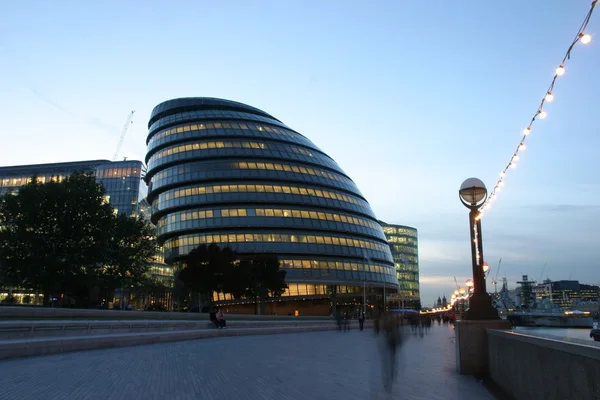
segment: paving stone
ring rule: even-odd
[[[342,399],[349,400],[379,399],[434,400],[475,399],[494,399],[486,388],[470,377],[461,376],[455,372],[455,357],[454,334],[452,327],[435,326],[421,337],[406,330],[404,343],[398,354],[398,373],[391,394],[382,389],[380,337],[374,335],[372,330],[343,332],[332,331],[256,336],[238,336],[62,354],[57,355],[0,361],[0,399],[21,400],[58,399],[94,400],[111,399],[171,399],[176,400],[199,399],[224,399],[255,400],[260,399],[295,400]]]

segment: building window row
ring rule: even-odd
[[[388,226],[383,226],[383,230],[386,235],[402,235],[414,237],[416,238],[417,236],[417,231],[413,229],[396,227]]]
[[[150,267],[150,273],[153,275],[169,276],[170,277],[174,276],[174,273],[173,268],[165,265],[157,266],[156,267],[155,265]]]
[[[407,264],[395,262],[395,266],[398,271],[417,272],[418,272],[418,264],[416,261],[416,256],[415,259],[415,263],[413,264],[405,263]]]
[[[334,174],[324,170],[307,167],[300,167],[295,165],[281,164],[277,163],[236,162],[232,163],[222,163],[218,164],[214,163],[215,170],[207,170],[203,163],[190,163],[170,168],[165,169],[152,176],[152,184],[156,186],[161,186],[170,180],[162,181],[167,178],[176,179],[187,174],[191,178],[192,176],[223,177],[224,172],[231,175],[234,171],[231,168],[239,170],[267,170],[271,171],[299,173],[316,177],[316,182],[322,182],[321,178],[327,178],[338,182],[342,185],[350,188],[354,188],[354,183],[347,177],[343,175]],[[236,172],[236,177],[243,177],[243,176]],[[218,167],[223,168],[219,171]]]
[[[203,150],[226,148],[257,149],[264,149],[266,150],[270,148],[268,144],[260,142],[254,142],[246,141],[242,142],[232,141],[215,141],[211,142],[195,143],[177,146],[162,150],[155,154],[150,158],[149,163],[153,163],[167,156],[180,153]],[[293,145],[286,145],[286,150],[288,149],[295,153],[313,157],[313,154],[307,150]]]
[[[304,167],[300,166],[274,163],[250,162],[239,162],[236,166],[240,169],[249,169],[270,170],[290,172],[305,174],[316,176],[320,176],[335,180],[344,183],[346,183],[349,178],[335,174],[319,169],[308,167]]]
[[[390,247],[393,253],[409,254],[413,254],[417,255],[418,253],[418,248],[415,242],[415,246],[410,246],[394,244],[390,244]]]
[[[377,223],[360,218],[335,213],[292,209],[251,208],[249,209],[224,209],[185,211],[174,213],[160,220],[157,226],[160,228],[166,225],[189,220],[195,220],[207,218],[224,217],[274,217],[291,218],[312,219],[325,220],[335,222],[342,222],[371,228],[376,230],[380,227]]]
[[[363,249],[366,248],[383,252],[389,252],[389,246],[364,240],[344,237],[340,237],[317,235],[281,234],[266,234],[254,233],[238,234],[232,233],[230,234],[213,234],[185,235],[177,238],[167,239],[164,244],[165,249],[179,248],[185,246],[197,246],[201,244],[220,243],[218,244],[253,242],[269,242],[292,243],[321,244],[340,246],[349,246]]]
[[[405,244],[417,245],[418,243],[417,239],[413,238],[405,237],[391,236],[393,237],[387,237],[389,243],[394,244],[396,243]]]
[[[312,296],[323,295],[330,295],[332,291],[332,285],[316,284],[289,283],[288,288],[282,295],[282,297]],[[357,286],[337,285],[336,290],[338,294],[357,294],[362,293],[363,289],[362,287]],[[213,301],[230,301],[235,300],[231,294],[225,293],[219,293],[215,292],[213,295]]]
[[[159,202],[166,201],[175,198],[208,194],[237,192],[246,193],[276,193],[302,195],[307,195],[316,197],[320,197],[342,201],[365,207],[365,201],[347,195],[325,190],[309,188],[297,186],[290,186],[253,184],[241,185],[225,185],[203,186],[195,186],[178,189],[173,189],[159,195]]]
[[[150,146],[152,142],[177,133],[192,131],[198,131],[210,129],[231,129],[252,130],[265,131],[271,133],[275,133],[288,136],[294,136],[291,132],[287,132],[286,130],[271,126],[247,123],[217,122],[212,123],[194,124],[190,124],[172,128],[163,131],[153,136],[148,145]]]
[[[393,274],[393,268],[379,265],[362,263],[339,261],[297,260],[281,260],[280,263],[283,268],[298,269],[311,269],[334,270],[338,270],[357,271],[384,274]]]
[[[34,174],[33,173],[27,176],[4,178],[0,180],[0,187],[19,187],[24,186],[31,182]],[[43,184],[49,182],[60,182],[64,180],[68,175],[38,175],[37,178],[37,182]]]
[[[137,168],[98,168],[95,172],[96,179],[115,178],[140,178],[140,170]]]

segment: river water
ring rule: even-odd
[[[589,341],[593,342],[593,340],[590,336],[590,329],[562,328],[536,327],[517,327],[513,330],[516,332],[530,335],[535,336],[546,336],[548,335],[565,339],[576,339]],[[597,326],[597,323],[594,323],[595,327]]]

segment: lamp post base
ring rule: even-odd
[[[465,320],[499,320],[500,318],[497,310],[492,305],[492,301],[491,296],[487,293],[482,293],[480,294],[473,294],[469,300],[469,309],[465,313]]]

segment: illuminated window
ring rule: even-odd
[[[213,242],[224,244],[248,241],[246,235],[237,235],[232,233],[227,235],[196,234],[192,234],[170,239],[165,242],[164,247],[167,249],[180,248],[184,246],[189,247],[196,247],[201,244],[209,244]],[[292,242],[292,235],[301,243],[325,243],[326,240],[333,244],[333,237],[321,235],[301,235],[279,234],[264,234],[258,233],[253,235],[252,242],[279,242],[288,243]],[[365,248],[384,252],[389,251],[389,246],[366,240],[359,239],[339,238],[340,245],[355,247],[362,249]],[[347,244],[342,244],[345,240]]]

